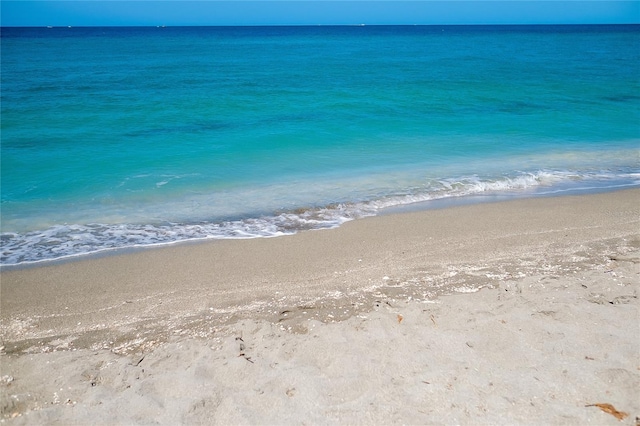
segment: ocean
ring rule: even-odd
[[[416,205],[426,208],[435,200],[534,196],[640,187],[640,25],[544,26],[400,26],[1,28],[1,265],[21,265],[105,251],[204,239],[273,237],[310,229],[334,228],[349,220],[380,214],[389,208]]]

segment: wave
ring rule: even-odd
[[[474,175],[448,179],[432,179],[418,186],[364,201],[336,203],[328,206],[304,208],[257,217],[214,222],[141,224],[88,224],[56,225],[44,230],[21,233],[7,232],[0,234],[0,265],[21,265],[79,256],[117,249],[156,246],[188,241],[212,239],[240,239],[274,237],[293,234],[300,231],[334,228],[348,221],[377,214],[387,208],[448,198],[457,198],[483,194],[514,196],[548,195],[568,191],[587,191],[597,189],[610,189],[632,186],[640,186],[640,173],[607,171],[584,173],[565,171],[542,170],[535,172],[524,172],[511,176],[503,176],[491,178]]]

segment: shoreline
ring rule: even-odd
[[[607,389],[616,406],[631,412],[624,425],[640,414],[638,403],[630,402],[638,393],[639,373],[638,312],[640,244],[640,189],[630,189],[590,195],[528,198],[375,216],[348,222],[338,228],[279,237],[242,240],[214,240],[1,272],[2,286],[2,377],[12,377],[0,383],[5,392],[0,419],[18,422],[59,420],[81,422],[94,405],[83,399],[78,379],[96,357],[118,365],[141,357],[148,360],[172,353],[185,360],[157,371],[156,378],[171,377],[187,387],[186,378],[170,376],[183,366],[197,363],[206,348],[233,371],[270,360],[260,371],[268,376],[274,364],[291,365],[291,373],[306,375],[312,353],[319,350],[338,367],[340,352],[376,355],[378,360],[363,364],[352,358],[343,361],[366,383],[375,384],[367,371],[387,365],[402,369],[402,356],[415,363],[438,358],[429,366],[443,376],[458,355],[471,364],[477,355],[440,352],[421,358],[431,340],[446,346],[463,337],[467,349],[494,342],[480,361],[489,363],[507,349],[501,339],[521,339],[535,354],[526,355],[534,365],[565,363],[567,372],[578,368],[552,347],[569,338],[598,368],[623,370]],[[465,420],[462,400],[458,401],[457,421],[443,417],[442,408],[404,416],[371,408],[383,422],[465,423],[498,421],[496,410],[507,410],[507,419],[523,424],[542,419],[558,424],[562,404],[543,415],[544,406],[525,409],[514,395],[511,408],[466,389],[477,401],[465,408],[476,415]],[[263,418],[267,405],[243,416],[222,410],[220,398],[214,420],[233,423],[264,423],[287,419],[298,423],[323,419],[319,411],[295,412],[284,405],[272,412],[290,416]],[[51,403],[52,386],[37,381],[34,374],[50,374],[33,363],[62,362],[74,359],[72,378],[60,379],[70,390],[69,402]],[[501,312],[504,323],[518,323],[521,330],[532,326],[533,313],[558,320],[558,330],[545,323],[548,341],[537,330],[507,335],[489,327],[476,330],[470,325],[483,323],[486,312]],[[354,406],[351,415],[328,416],[329,422],[375,423],[374,418],[356,416],[383,394],[374,390]],[[302,359],[278,355],[277,346],[294,343],[309,348]],[[611,415],[582,409],[568,423],[583,421],[608,422]],[[562,388],[576,385],[568,378],[546,370],[538,372]],[[137,396],[166,400],[170,387],[158,385],[154,392],[137,391]],[[316,394],[322,387],[323,366],[316,366],[310,379]],[[411,334],[422,337],[416,354],[401,349]],[[285,391],[286,402],[304,393],[304,383]],[[575,318],[592,318],[603,330],[591,330]],[[131,413],[116,418],[115,423],[142,422]],[[185,415],[182,404],[173,411],[158,408],[158,414]],[[20,405],[11,398],[21,392],[33,395]],[[521,361],[501,359],[517,373]],[[175,423],[199,423],[192,419],[168,416]],[[328,348],[320,349],[312,345],[314,333]],[[236,390],[234,402],[248,398],[247,391]],[[273,351],[257,356],[258,348],[251,340]],[[351,393],[357,382],[346,382],[342,392]],[[409,394],[395,404],[413,404]],[[514,378],[491,381],[497,388]],[[383,336],[391,336],[392,346],[378,341]],[[201,355],[188,355],[181,347],[189,347]],[[539,416],[526,421],[524,412]],[[617,309],[617,318],[605,309]],[[598,348],[605,339],[610,347]],[[476,413],[478,404],[488,409]],[[493,366],[490,374],[499,375]]]
[[[506,202],[515,200],[575,196],[584,196],[629,190],[640,189],[639,184],[622,184],[624,185],[569,188],[559,189],[549,192],[540,192],[541,188],[535,188],[524,192],[518,191],[502,193],[480,193],[461,196],[449,196],[404,204],[383,207],[375,214],[348,220],[342,224],[331,228],[306,229],[296,231],[290,234],[262,236],[238,237],[204,237],[158,243],[137,245],[126,247],[111,247],[91,252],[66,255],[58,258],[29,261],[18,263],[0,264],[0,272],[30,269],[118,255],[124,255],[149,250],[153,250],[182,245],[199,244],[222,240],[244,240],[268,238],[278,238],[312,230],[321,231],[338,228],[344,224],[353,220],[360,220],[371,217],[444,209],[469,205]]]
[[[312,207],[290,210],[281,210],[261,216],[229,218],[225,220],[206,222],[169,222],[144,225],[139,223],[110,224],[97,222],[89,225],[72,224],[52,225],[46,229],[23,234],[6,231],[2,233],[4,250],[0,264],[0,271],[6,271],[24,269],[118,254],[123,254],[175,245],[205,242],[214,240],[272,238],[313,230],[324,230],[339,227],[347,222],[368,217],[485,203],[501,202],[526,198],[553,197],[569,195],[585,195],[640,188],[638,182],[617,181],[605,186],[602,181],[591,186],[575,186],[570,182],[549,186],[533,186],[520,182],[524,187],[518,189],[519,184],[512,189],[472,191],[464,195],[453,193],[435,194],[433,199],[425,199],[402,196],[392,202],[384,199],[347,203],[345,213],[331,203],[323,207]],[[135,236],[142,232],[150,241],[143,242],[125,238],[115,239],[97,237],[101,234],[109,235],[121,225]],[[56,233],[54,239],[57,244],[50,245],[50,239],[38,240],[50,232]],[[86,246],[86,236],[95,233],[97,239]],[[36,242],[28,243],[22,239],[34,237]],[[524,174],[515,180],[527,178]],[[49,257],[56,251],[58,257]],[[99,230],[92,230],[95,225]]]

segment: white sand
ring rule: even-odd
[[[303,233],[293,237],[184,246],[26,270],[2,272],[1,422],[9,424],[555,424],[638,425],[640,401],[640,190],[598,195],[514,201],[375,218],[350,223],[337,230]],[[627,415],[621,420],[592,404],[608,404]]]

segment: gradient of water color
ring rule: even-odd
[[[26,263],[119,248],[205,238],[245,238],[283,235],[301,230],[334,227],[350,219],[377,214],[381,208],[448,197],[472,197],[476,194],[531,195],[554,192],[640,186],[640,25],[620,26],[440,26],[93,28],[2,28],[1,134],[2,264]]]

